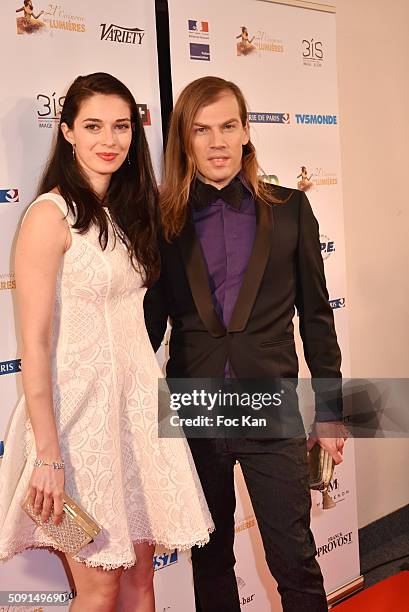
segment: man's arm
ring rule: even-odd
[[[342,460],[341,454],[346,431],[340,422],[342,418],[342,398],[341,355],[336,336],[333,313],[329,301],[319,237],[319,227],[306,195],[300,191],[299,230],[299,240],[297,262],[297,285],[296,304],[299,314],[300,332],[302,339],[305,358],[311,374],[316,398],[316,414],[315,435],[311,442],[316,440],[329,451],[337,463]],[[324,430],[320,423],[326,423]]]
[[[154,286],[148,289],[144,298],[144,311],[145,323],[152,346],[155,352],[157,351],[161,344],[167,327],[168,313],[167,301],[163,285],[162,272],[161,276]]]

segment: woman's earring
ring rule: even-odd
[[[75,159],[75,149],[73,144],[72,146],[72,155],[74,161]]]
[[[131,165],[129,154],[129,153],[128,151],[127,159],[128,165]]]

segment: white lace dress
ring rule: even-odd
[[[102,531],[93,542],[81,550],[75,558],[91,566],[101,566],[106,569],[131,566],[136,562],[132,541],[157,543],[171,549],[182,549],[207,543],[213,525],[186,439],[160,439],[157,435],[157,380],[162,376],[144,324],[143,300],[145,291],[140,275],[131,265],[124,244],[117,238],[114,247],[114,231],[110,228],[108,248],[102,252],[95,227],[91,229],[83,236],[71,228],[72,244],[64,256],[57,280],[53,338],[52,372],[55,415],[62,454],[65,462],[65,491],[100,523]],[[5,444],[5,451],[0,470],[0,559],[6,559],[27,548],[54,545],[20,508],[27,491],[35,451],[32,432],[23,397],[15,410]],[[66,215],[67,207],[62,197],[55,194],[43,194],[33,203],[50,198]]]

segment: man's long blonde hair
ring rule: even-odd
[[[179,96],[172,114],[169,127],[165,156],[164,178],[162,182],[160,200],[161,204],[162,226],[165,239],[169,241],[178,235],[186,222],[191,186],[197,171],[197,167],[192,146],[192,130],[195,118],[200,108],[213,103],[225,94],[232,93],[235,97],[239,106],[240,116],[243,127],[247,126],[247,107],[243,94],[235,83],[217,77],[207,76],[195,80],[185,87]],[[267,204],[281,202],[273,196],[270,188],[261,179],[254,145],[250,141],[243,146],[242,171],[244,177],[255,198]]]

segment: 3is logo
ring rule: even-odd
[[[315,64],[317,65],[321,65],[324,58],[323,44],[322,41],[316,40],[313,38],[309,39],[311,40],[303,39],[302,43],[304,64],[307,65],[311,65]]]

